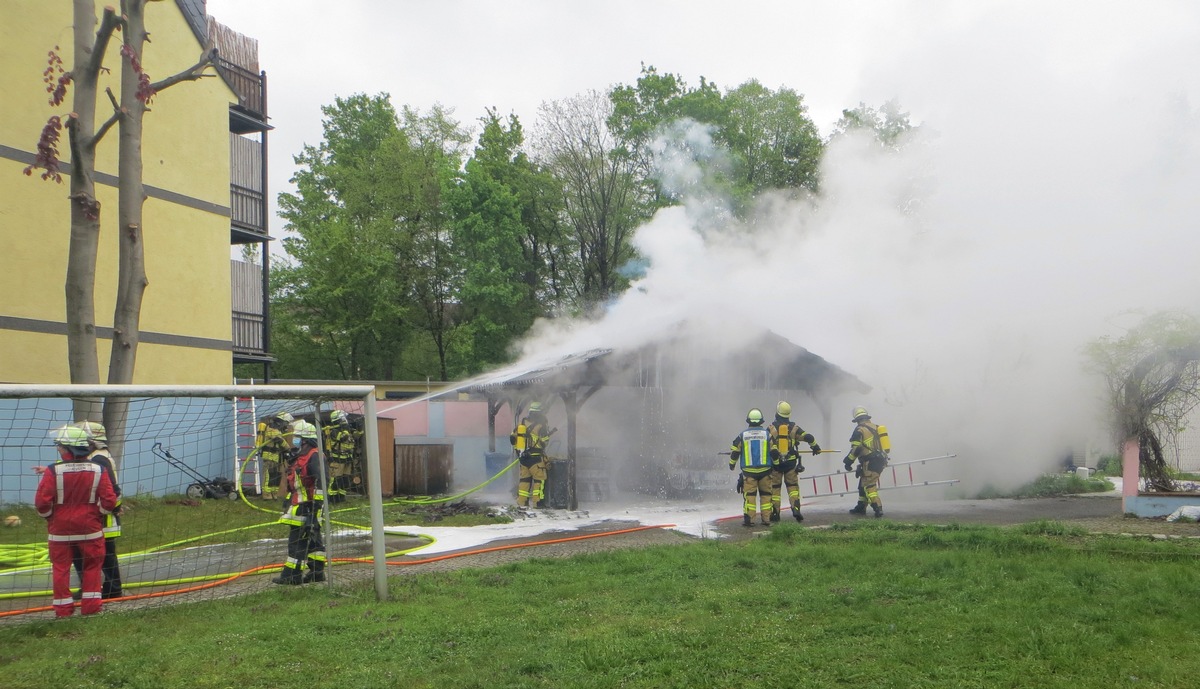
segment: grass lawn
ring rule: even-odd
[[[1192,687],[1200,676],[1199,540],[1166,541],[1085,535],[1053,521],[1013,528],[916,526],[871,522],[811,531],[784,522],[764,537],[743,542],[714,541],[555,559],[533,559],[494,568],[392,576],[389,601],[377,604],[369,587],[333,592],[315,587],[281,589],[234,599],[0,628],[0,686],[16,689],[51,686],[189,688],[330,686],[363,688],[384,687],[789,687]]]

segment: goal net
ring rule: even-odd
[[[142,607],[228,596],[263,587],[279,573],[287,557],[289,526],[278,520],[285,510],[285,489],[271,481],[287,463],[276,463],[258,449],[270,420],[281,415],[316,425],[321,450],[331,462],[321,466],[331,490],[320,514],[327,567],[326,585],[343,576],[374,580],[377,598],[386,597],[379,448],[374,392],[372,386],[86,386],[0,385],[0,514],[6,522],[0,529],[0,620],[25,615],[51,615],[51,569],[48,556],[46,523],[33,508],[40,468],[59,460],[51,439],[55,429],[84,420],[106,420],[107,441],[122,494],[121,535],[113,540],[118,560],[120,597],[111,597],[105,604]],[[72,590],[79,589],[78,575],[72,572]]]

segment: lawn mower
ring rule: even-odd
[[[188,485],[185,492],[187,497],[198,500],[205,498],[238,500],[239,495],[235,481],[222,477],[207,479],[194,469],[173,456],[169,450],[163,447],[161,443],[157,442],[152,447],[153,453],[196,481]]]

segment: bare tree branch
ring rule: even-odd
[[[114,110],[113,114],[100,126],[92,137],[88,140],[86,144],[90,149],[94,149],[97,144],[114,125],[119,121],[121,114],[121,110],[116,98],[110,88],[106,88],[106,92]]]
[[[178,73],[151,84],[152,91],[159,92],[182,81],[195,81],[205,77],[210,77],[215,75],[202,73],[207,67],[214,64],[218,54],[217,47],[210,47],[204,51],[196,63],[192,66]]]
[[[93,49],[88,62],[87,69],[91,74],[99,74],[109,41],[115,29],[123,24],[123,20],[112,6],[106,6],[95,39]]]

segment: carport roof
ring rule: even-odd
[[[508,390],[522,390],[530,388],[571,388],[585,386],[632,385],[624,375],[616,374],[644,355],[668,344],[660,343],[625,352],[607,348],[597,348],[570,353],[554,359],[522,363],[485,374],[473,383],[465,387],[466,391],[493,395]],[[749,359],[762,361],[760,388],[819,391],[826,395],[845,393],[865,394],[871,387],[840,367],[771,331],[765,331],[748,351],[753,353]],[[769,357],[762,352],[771,352]]]

